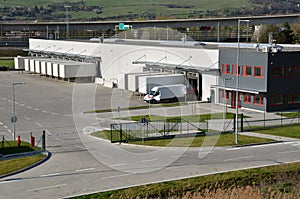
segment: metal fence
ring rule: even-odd
[[[111,124],[111,129],[110,138],[112,143],[119,142],[141,141],[145,140],[156,139],[162,139],[178,137],[203,135],[208,129],[208,122],[197,122],[179,121],[175,122],[165,121],[152,121],[150,122],[135,122],[123,123]]]

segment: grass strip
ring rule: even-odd
[[[150,104],[150,108],[168,107],[180,106],[187,105],[187,103],[179,102],[175,102],[177,103],[168,103],[154,104]],[[109,112],[118,111],[118,109],[116,108],[111,108],[109,109],[93,110],[89,111],[85,111],[84,114],[89,113],[100,113]],[[119,110],[119,111],[130,110],[149,109],[149,105],[145,105],[145,106],[126,107],[121,107]]]
[[[225,119],[232,119],[234,118],[234,114],[232,113],[225,113],[227,114],[221,113],[215,113],[213,114],[192,115],[175,116],[171,117],[167,116],[151,115],[152,116],[146,115],[133,116],[118,118],[114,118],[117,119],[135,121],[141,121],[142,118],[146,118],[147,121],[152,121],[163,120],[171,122],[179,122],[183,121],[196,122],[206,122],[207,120],[216,119]],[[241,118],[241,116],[238,117]]]
[[[43,159],[44,157],[44,155],[40,154],[42,155],[30,156],[17,158],[6,160],[4,160],[0,161],[0,175],[2,175],[16,171],[21,170],[19,169],[25,168]]]
[[[18,145],[16,141],[3,141],[5,142],[1,142],[0,147],[0,154],[5,155],[17,153],[29,152],[31,151],[40,150],[40,148],[36,147],[31,147],[29,143],[22,141],[20,145],[20,147],[18,147]]]
[[[292,163],[290,164],[243,170],[223,173],[186,179],[185,179],[140,186],[124,189],[105,192],[82,196],[74,197],[78,199],[101,198],[119,199],[120,198],[200,198],[198,197],[190,197],[194,195],[204,197],[202,196],[210,195],[215,196],[209,198],[216,198],[216,194],[221,191],[224,194],[217,198],[228,198],[226,196],[237,189],[248,190],[246,189],[241,189],[247,187],[250,189],[248,197],[244,191],[230,198],[253,198],[253,193],[257,192],[259,197],[257,198],[298,198],[299,194],[299,177],[300,163]],[[291,196],[289,197],[282,197],[284,196]]]
[[[150,140],[146,140],[142,141],[142,138],[138,141],[128,142],[131,144],[141,145],[154,146],[158,146],[162,147],[166,146],[171,147],[190,147],[213,146],[231,146],[235,145],[235,134],[229,133],[223,133],[225,134],[213,135],[202,136],[192,137],[187,137],[168,139]],[[271,139],[253,137],[243,135],[239,135],[239,145],[257,144],[261,143],[265,143],[275,141]],[[102,138],[103,139],[109,139],[110,141],[110,132],[111,131],[107,130],[106,131],[96,132],[92,133],[93,136]]]
[[[276,115],[277,115],[289,118],[299,118],[300,116],[300,112],[299,111],[297,112],[284,112],[276,113]]]
[[[300,125],[291,125],[289,126],[280,127],[274,128],[270,128],[262,130],[257,130],[256,132],[264,134],[268,134],[272,135],[279,136],[287,137],[296,138],[300,139]]]

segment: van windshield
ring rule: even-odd
[[[156,91],[151,90],[149,94],[152,95],[154,95]]]

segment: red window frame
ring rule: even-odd
[[[224,100],[228,100],[229,98],[229,91],[226,90],[222,90],[222,97]]]
[[[271,69],[271,77],[280,78],[284,78],[285,76],[285,67],[283,66],[272,66]]]
[[[225,74],[230,74],[230,65],[228,64],[222,64],[222,73]]]
[[[288,104],[300,104],[300,93],[296,93],[298,94],[289,94],[288,97]],[[296,100],[298,101],[295,101]]]
[[[271,104],[270,102],[271,106],[279,106],[284,104],[284,96],[283,94],[279,94],[277,95],[272,95],[271,98]]]
[[[243,76],[252,76],[252,67],[247,65],[243,65]],[[247,74],[247,69],[250,69],[250,74]]]
[[[263,73],[263,68],[265,67],[261,66],[254,66],[254,77],[259,78],[264,78]],[[261,74],[257,74],[257,69],[259,69],[260,73]]]
[[[247,93],[244,93],[244,103],[247,104],[251,104],[251,94]]]
[[[237,67],[237,64],[232,64],[232,75],[237,76],[237,74],[240,74],[240,67]]]
[[[254,97],[254,104],[259,106],[263,106],[263,96],[259,94],[256,94]],[[258,96],[259,100],[257,102],[257,98]]]

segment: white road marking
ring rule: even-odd
[[[52,134],[47,130],[45,130],[46,133],[51,136]]]
[[[123,166],[127,164],[128,163],[122,163],[118,164],[111,165],[109,166],[114,167]]]
[[[15,102],[15,104],[20,104],[17,102]]]
[[[41,177],[48,177],[53,176],[60,175],[60,173],[53,173],[49,174],[45,174],[39,176]]]
[[[31,120],[31,118],[25,116],[23,117],[27,120]]]
[[[35,123],[36,125],[40,127],[42,127],[42,125],[40,123],[36,122]]]
[[[238,160],[249,159],[253,157],[251,156],[245,156],[247,157],[242,157],[227,159],[225,159],[224,162],[230,161],[234,161]]]
[[[278,154],[282,154],[295,153],[300,152],[300,150],[296,150],[294,151],[290,151],[278,152]]]
[[[27,106],[27,108],[32,109],[32,107],[31,106]]]
[[[47,189],[59,187],[65,186],[68,184],[57,184],[59,185],[55,185],[44,187],[39,188],[35,189],[27,190],[29,192],[33,192]]]
[[[82,149],[87,149],[85,147],[77,145],[74,145],[74,146],[79,148]]]
[[[36,111],[39,111],[39,109],[37,108],[33,109]]]
[[[44,113],[48,113],[48,111],[43,111],[45,110],[41,111]]]
[[[175,169],[181,169],[185,167],[186,166],[171,166],[173,167],[169,167],[165,168],[168,170]]]
[[[1,98],[4,100],[6,100],[6,98]]]
[[[124,174],[122,175],[111,176],[100,178],[102,179],[106,179],[117,178],[127,176],[131,174]]]
[[[23,104],[19,104],[23,107],[25,107],[25,105]]]
[[[142,160],[141,162],[145,163],[148,162],[157,161],[157,159],[149,159],[147,160]]]
[[[225,150],[227,150],[227,151],[240,150],[242,148],[229,148]]]
[[[1,123],[0,121],[0,125],[3,125],[2,121]]]
[[[96,168],[86,168],[84,169],[79,169],[75,171],[77,172],[81,172],[93,170]]]
[[[5,125],[2,126],[6,129],[9,128]]]
[[[51,114],[56,115],[57,115],[59,114],[55,112],[51,112]]]
[[[73,117],[73,115],[63,115],[66,117]]]

